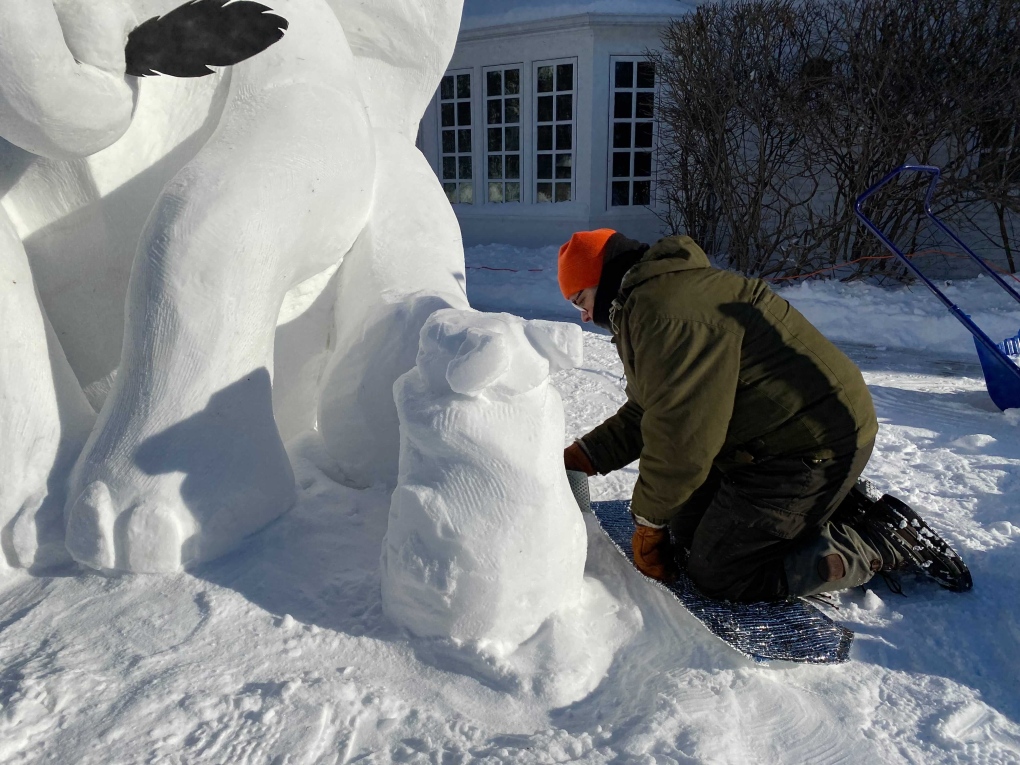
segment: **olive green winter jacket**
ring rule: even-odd
[[[686,499],[704,482],[713,464],[722,470],[779,456],[799,456],[818,459],[850,454],[877,436],[877,421],[870,395],[858,368],[799,313],[761,281],[711,267],[707,256],[690,237],[683,236],[660,239],[626,274],[609,316],[627,380],[627,401],[618,412],[581,439],[598,473],[608,473],[640,458],[639,475],[632,502],[633,513],[653,523],[666,523]]]

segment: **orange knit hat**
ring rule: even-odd
[[[598,285],[603,263],[603,253],[606,243],[617,232],[611,229],[605,228],[591,231],[583,231],[574,233],[568,242],[560,248],[558,258],[558,278],[561,291],[566,299],[580,291]]]

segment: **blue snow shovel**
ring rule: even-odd
[[[1020,333],[997,344],[982,330],[929,279],[918,268],[864,213],[862,208],[865,201],[894,178],[905,172],[929,173],[932,177],[925,197],[924,208],[926,216],[958,245],[1008,294],[1020,304],[1020,295],[982,258],[973,251],[945,224],[932,212],[931,203],[940,175],[940,168],[932,166],[906,164],[894,169],[857,199],[855,205],[856,214],[867,228],[905,265],[907,269],[925,284],[973,336],[990,397],[1000,410],[1020,407],[1020,369],[1009,357],[1020,354]]]

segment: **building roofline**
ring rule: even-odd
[[[647,14],[619,14],[598,12],[516,22],[508,22],[462,29],[458,37],[458,42],[468,42],[533,33],[570,30],[599,26],[618,26],[638,27],[643,26],[660,27],[683,15]]]

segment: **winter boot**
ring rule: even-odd
[[[947,589],[956,592],[963,592],[972,589],[972,578],[968,568],[957,553],[927,525],[915,511],[900,500],[887,494],[875,499],[869,482],[862,478],[837,509],[832,519],[849,525],[881,552],[882,558],[880,572],[910,570],[918,571]]]

